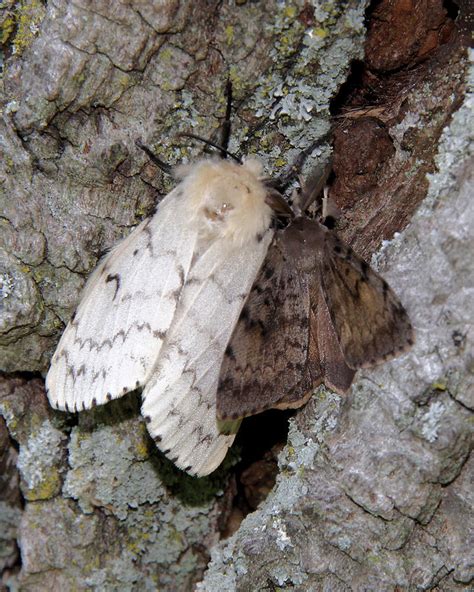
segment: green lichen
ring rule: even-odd
[[[166,62],[171,63],[174,58],[174,54],[170,47],[164,47],[159,51],[160,62]]]
[[[9,39],[15,28],[15,20],[14,16],[10,15],[4,17],[1,25],[0,32],[0,44],[5,45]]]
[[[39,29],[39,26],[45,15],[45,7],[41,0],[22,0],[16,4],[13,14],[8,21],[7,29],[2,26],[2,37],[6,37],[5,41],[11,38],[13,31],[15,31],[12,43],[13,49],[13,54],[21,55],[25,49],[30,46]]]
[[[17,464],[22,480],[22,487],[25,498],[29,500],[43,500],[53,498],[59,491],[61,486],[60,465],[62,460],[64,435],[48,420],[34,414],[31,416],[29,428],[30,432],[27,442],[21,443]]]
[[[57,471],[53,469],[49,473],[43,474],[41,480],[36,487],[30,489],[24,490],[24,497],[29,501],[50,499],[59,493],[61,485],[61,480]]]
[[[274,162],[274,166],[278,168],[280,168],[286,165],[287,164],[287,160],[281,157],[279,158],[277,158]]]
[[[232,84],[233,92],[236,97],[240,96],[242,93],[247,87],[243,78],[239,73],[238,69],[235,65],[231,65],[229,69],[229,77]]]
[[[231,46],[234,40],[234,28],[232,25],[228,25],[225,29],[226,41],[227,45],[230,46]]]
[[[5,173],[8,174],[12,173],[13,171],[14,166],[14,162],[12,158],[8,155],[6,155],[5,158],[4,162],[5,164]]]
[[[312,34],[313,35],[322,39],[323,39],[328,36],[329,32],[327,29],[324,29],[320,27],[315,27],[317,28],[313,28],[311,32]]]

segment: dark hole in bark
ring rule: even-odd
[[[341,86],[338,93],[332,100],[330,104],[330,112],[333,117],[340,114],[343,107],[347,105],[355,90],[359,88],[363,85],[363,75],[365,70],[365,66],[363,62],[359,60],[354,60],[351,64],[351,69],[346,81]]]
[[[26,381],[30,381],[36,379],[42,380],[44,378],[40,372],[26,371],[17,371],[19,372],[6,373],[0,372],[0,376],[5,378],[12,379],[16,378],[25,380]]]
[[[457,4],[451,0],[444,0],[443,2],[443,6],[444,8],[447,12],[448,17],[454,20],[456,19],[459,13],[459,8]]]
[[[369,5],[366,10],[365,13],[364,26],[367,28],[369,24],[372,17],[373,13],[382,2],[386,1],[384,0],[373,0]]]
[[[296,411],[269,410],[263,413],[244,419],[234,445],[241,449],[241,460],[234,469],[233,496],[232,507],[221,529],[223,538],[231,535],[238,527],[244,517],[255,510],[260,503],[266,498],[274,486],[278,471],[277,456],[287,441],[288,431],[288,420]]]

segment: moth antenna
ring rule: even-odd
[[[335,221],[339,218],[341,214],[340,210],[332,198],[328,196],[330,186],[326,185],[323,190],[322,207],[322,223],[329,228],[333,228]]]
[[[241,159],[237,156],[229,151],[225,148],[219,144],[195,134],[184,132],[177,134],[178,137],[185,137],[194,139],[202,142],[206,145],[210,146],[218,150],[223,154],[230,157],[240,164],[243,164]]]
[[[226,108],[225,119],[222,127],[220,144],[227,152],[231,133],[231,123],[232,101],[232,83],[229,77],[227,81],[225,90],[224,95],[227,99]],[[225,158],[227,154],[225,152],[221,152],[221,156]]]
[[[171,175],[172,173],[172,166],[167,163],[163,161],[154,154],[150,148],[143,144],[140,140],[136,140],[135,145],[144,151],[155,164],[166,174]]]

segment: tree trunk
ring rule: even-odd
[[[466,45],[469,3],[443,3],[439,0],[360,2],[177,2],[77,0],[7,2],[1,19],[4,60],[1,101],[0,366],[0,562],[5,587],[24,591],[61,590],[331,590],[463,590],[472,586],[472,447],[474,267],[474,211],[472,207],[472,86],[474,75]],[[207,478],[195,479],[179,471],[157,451],[139,415],[140,394],[132,394],[95,410],[75,415],[52,411],[45,397],[43,375],[87,276],[103,253],[147,215],[173,184],[134,144],[139,138],[171,165],[199,155],[200,147],[185,145],[175,134],[185,131],[216,138],[225,114],[224,88],[229,77],[235,94],[231,151],[257,155],[273,177],[332,128],[333,170],[330,194],[342,212],[336,230],[362,255],[373,260],[405,304],[417,333],[413,351],[375,370],[360,371],[347,398],[320,388],[307,406],[293,416],[276,465],[274,436],[263,435],[258,442],[249,432],[277,431],[265,416],[254,418],[220,469]],[[322,140],[304,164],[306,173],[328,158],[330,146]]]

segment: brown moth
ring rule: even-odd
[[[376,365],[392,358],[407,350],[414,342],[413,330],[406,311],[386,281],[333,232],[315,220],[300,216],[295,218],[285,229],[277,231],[227,347],[221,370],[217,401],[217,418],[225,421],[255,414],[271,408],[298,408],[308,400],[315,388],[322,383],[340,394],[349,389],[357,369]]]

